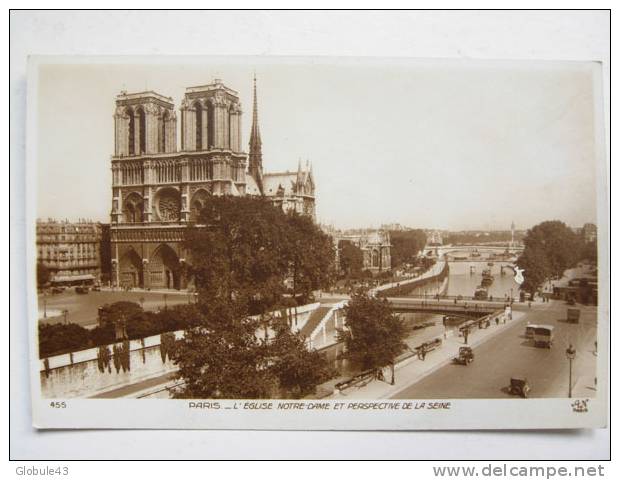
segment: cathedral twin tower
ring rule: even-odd
[[[188,223],[195,221],[210,195],[263,195],[285,210],[292,210],[314,217],[314,181],[311,169],[298,166],[297,171],[265,174],[263,170],[255,80],[254,85],[253,119],[249,155],[242,151],[241,106],[237,92],[227,87],[218,79],[211,84],[187,88],[180,109],[181,131],[179,148],[177,148],[177,117],[172,99],[151,91],[131,94],[124,92],[116,97],[115,126],[115,150],[112,159],[112,193],[111,234],[113,265],[113,282],[116,286],[150,288],[185,288],[187,284],[183,266],[186,260],[183,245],[184,230]]]

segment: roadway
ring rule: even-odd
[[[526,306],[515,304],[515,311],[523,311],[525,315],[508,328],[474,349],[475,361],[468,366],[447,364],[428,376],[402,389],[391,397],[399,399],[485,398],[509,398],[507,387],[512,376],[526,376],[532,387],[530,398],[568,397],[569,364],[565,351],[570,342],[577,349],[577,356],[573,363],[573,396],[593,396],[596,367],[596,356],[594,352],[594,342],[596,338],[596,307],[577,306],[582,310],[580,324],[570,324],[565,321],[567,305],[560,301],[547,303],[534,303],[531,310]],[[527,322],[534,324],[543,323],[555,326],[553,348],[547,349],[534,347],[533,342],[523,336]]]
[[[65,319],[62,311],[67,310],[66,322],[75,323],[84,327],[93,327],[97,325],[98,313],[98,307],[119,301],[129,301],[141,304],[145,310],[155,310],[168,306],[190,303],[191,299],[186,292],[172,291],[168,292],[142,291],[112,291],[108,290],[92,291],[87,294],[76,294],[74,288],[69,288],[62,293],[53,295],[49,294],[45,296],[38,294],[39,323],[62,323]],[[47,310],[47,317],[44,318],[44,310]]]

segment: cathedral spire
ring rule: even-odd
[[[253,114],[249,145],[249,173],[255,180],[262,194],[263,193],[262,176],[263,178],[262,155],[262,145],[258,121],[257,89],[256,84],[256,76],[254,73],[253,88]]]

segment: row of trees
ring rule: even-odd
[[[450,233],[443,235],[443,243],[452,245],[465,244],[490,243],[491,242],[509,242],[512,238],[512,234],[510,230],[504,231],[478,232],[472,232]],[[524,235],[520,232],[515,232],[515,241],[521,240]]]
[[[585,242],[582,236],[577,234],[562,221],[545,221],[528,230],[523,240],[524,250],[516,262],[519,267],[524,269],[524,281],[522,289],[533,294],[548,280],[560,278],[566,269],[573,268],[581,259],[596,262],[596,242]]]
[[[115,325],[121,320],[124,325],[124,330],[128,339],[139,339],[158,334],[188,328],[198,316],[198,309],[193,305],[178,305],[156,312],[144,311],[138,303],[122,301],[104,307],[105,311],[105,320],[93,329],[87,329],[77,324],[71,323],[39,324],[39,354],[41,358],[114,343],[117,339]]]

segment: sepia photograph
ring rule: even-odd
[[[115,427],[367,429],[538,428],[602,427],[606,424],[609,297],[605,161],[601,68],[598,62],[434,60],[321,57],[51,57],[30,57],[28,84],[28,210],[32,395],[35,425],[40,428],[100,428]]]

